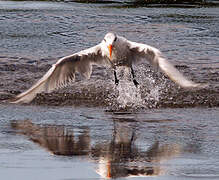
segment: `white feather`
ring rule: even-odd
[[[38,93],[45,92],[51,93],[55,88],[56,89],[64,87],[69,84],[75,80],[75,73],[78,72],[86,78],[90,78],[90,76],[92,72],[92,64],[104,64],[105,59],[102,55],[100,49],[100,45],[98,45],[93,47],[74,54],[70,56],[67,56],[58,60],[56,64],[52,65],[52,66],[46,74],[34,85],[31,88],[24,92],[16,96],[11,102],[12,103],[28,103],[32,101]]]
[[[131,67],[133,63],[139,60],[145,59],[149,61],[154,67],[160,69],[172,80],[179,85],[185,88],[190,88],[205,87],[207,84],[202,84],[196,83],[188,79],[181,73],[169,62],[164,58],[159,50],[153,47],[147,45],[129,41],[122,37],[117,36],[113,33],[108,33],[100,44],[85,50],[79,52],[69,56],[59,59],[40,80],[28,90],[16,96],[12,101],[12,103],[28,103],[33,100],[37,93],[46,92],[50,92],[55,89],[63,87],[67,85],[75,80],[75,73],[78,72],[84,76],[89,79],[92,72],[92,65],[95,64],[103,65],[107,64],[114,68],[121,65]],[[110,55],[108,47],[109,45],[113,46],[112,58]]]
[[[184,88],[203,88],[207,86],[207,84],[196,83],[192,81],[187,78],[181,73],[167,60],[163,57],[161,52],[157,49],[148,45],[138,43],[129,41],[126,42],[129,44],[129,47],[132,54],[132,57],[135,57],[134,61],[136,62],[136,61],[140,60],[145,59],[156,68],[158,68],[163,72],[173,81],[179,85]]]

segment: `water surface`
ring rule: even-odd
[[[15,179],[19,177],[23,179],[34,179],[30,177],[61,179],[90,179],[103,177],[107,177],[119,178],[131,176],[145,176],[160,179],[195,179],[199,178],[208,179],[219,179],[219,156],[218,152],[219,144],[218,138],[219,134],[218,115],[218,108],[206,109],[199,108],[187,109],[169,109],[149,110],[139,113],[105,112],[101,109],[90,108],[54,107],[49,107],[31,106],[24,108],[20,106],[5,106],[1,105],[0,110],[3,115],[1,118],[1,144],[0,148],[1,164],[1,177],[5,177],[9,179]]]
[[[148,179],[219,179],[219,144],[218,140],[219,134],[218,112],[219,100],[219,61],[218,57],[219,39],[219,12],[217,7],[205,8],[156,8],[148,7],[128,8],[122,4],[83,4],[71,2],[29,1],[14,2],[10,1],[0,1],[0,100],[6,100],[27,89],[35,82],[60,58],[99,43],[108,31],[113,31],[133,41],[145,43],[159,48],[172,63],[182,72],[191,79],[197,82],[206,82],[211,85],[205,89],[192,91],[181,89],[162,74],[153,71],[146,62],[134,67],[140,85],[138,89],[120,72],[121,83],[117,88],[114,84],[112,71],[101,67],[95,67],[90,80],[82,80],[79,75],[76,82],[70,87],[49,94],[41,93],[30,105],[11,105],[1,101],[0,108],[1,115],[0,120],[0,156],[1,162],[0,169],[1,179],[99,179],[109,177],[122,179],[129,176],[134,180],[146,175]]]

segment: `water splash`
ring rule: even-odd
[[[133,110],[149,108],[153,108],[157,107],[159,103],[162,98],[162,94],[168,89],[168,83],[166,78],[162,75],[158,73],[153,71],[149,68],[145,68],[145,66],[139,66],[139,67],[136,72],[137,77],[136,78],[140,85],[137,89],[130,79],[120,80],[120,81],[119,85],[114,87],[114,89],[113,93],[109,94],[107,98],[107,100],[114,111],[115,110],[128,110],[126,109]]]
[[[139,88],[136,88],[132,82],[127,82],[121,82],[118,86],[117,88],[118,92],[118,96],[116,100],[119,106],[119,108],[125,108],[136,107],[140,107],[144,106],[144,102],[141,96],[141,92]]]

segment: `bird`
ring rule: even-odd
[[[156,69],[160,69],[167,76],[173,81],[180,86],[184,88],[196,88],[205,87],[205,85],[201,83],[196,83],[192,81],[187,78],[172,64],[166,59],[159,49],[149,45],[135,42],[128,40],[124,37],[120,36],[113,32],[108,32],[100,43],[94,46],[89,48],[64,57],[60,59],[54,64],[52,66],[44,76],[40,79],[31,87],[27,90],[19,94],[13,98],[12,103],[29,103],[35,98],[38,93],[45,92],[49,93],[56,89],[62,88],[75,81],[75,74],[78,73],[89,80],[92,72],[92,65],[106,66],[113,69],[114,73],[115,85],[119,85],[119,80],[116,73],[117,67],[121,67],[120,66],[129,68],[130,72],[132,76],[132,80],[135,86],[138,87],[139,83],[136,79],[135,74],[133,69],[133,65],[141,61],[147,61]]]

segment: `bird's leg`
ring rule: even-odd
[[[139,84],[135,78],[135,76],[133,68],[131,66],[131,72],[133,80],[134,85],[135,85],[137,88]]]
[[[118,85],[119,84],[119,80],[117,78],[116,70],[114,70],[114,72],[115,84]]]

